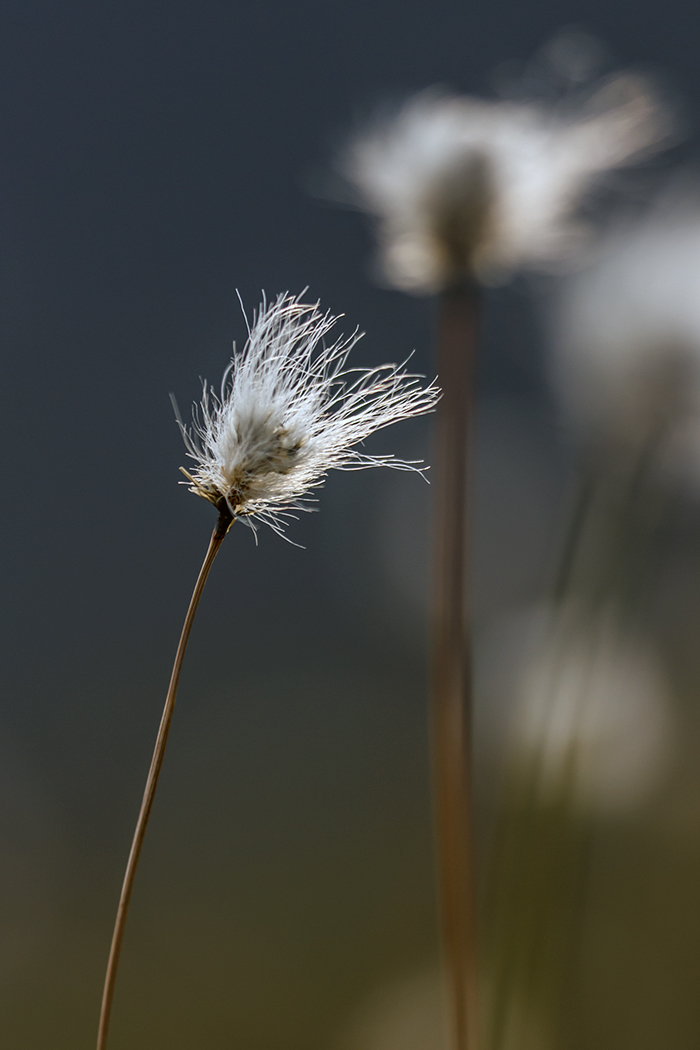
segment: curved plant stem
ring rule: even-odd
[[[227,507],[220,511],[206,555],[197,579],[180,637],[165,703],[126,869],[114,929],[104,986],[97,1045],[97,1050],[106,1050],[110,1017],[118,966],[128,910],[138,863],[152,806],[163,759],[173,713],[182,665],[195,614],[209,573],[219,549],[233,520]]]
[[[432,678],[434,771],[443,949],[449,987],[452,1050],[474,1050],[476,1041],[475,995],[476,965],[472,836],[471,765],[471,662],[469,638],[468,564],[468,507],[471,467],[470,445],[473,423],[474,385],[479,297],[475,285],[466,282],[442,292],[439,304],[437,347],[437,369],[443,393],[437,412],[433,572],[433,641]]]

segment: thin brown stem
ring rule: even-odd
[[[476,1050],[476,968],[471,783],[471,662],[469,638],[468,567],[468,513],[477,331],[477,289],[467,282],[442,293],[439,305],[437,352],[438,375],[444,393],[437,410],[433,575],[433,658],[432,677],[434,769],[443,947],[450,993],[452,1050]]]
[[[161,769],[174,708],[182,665],[195,614],[209,573],[219,549],[233,520],[228,508],[224,507],[220,513],[210,540],[209,546],[195,585],[180,637],[165,703],[126,869],[115,923],[104,986],[97,1045],[97,1050],[106,1050],[110,1017],[118,966],[128,910],[138,863]]]

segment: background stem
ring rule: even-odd
[[[163,759],[173,713],[182,665],[195,614],[211,567],[233,519],[228,507],[224,507],[220,512],[192,595],[180,637],[165,703],[125,873],[113,934],[103,993],[97,1044],[97,1050],[106,1050],[110,1017],[118,966],[128,910],[138,863],[152,806]]]
[[[443,947],[448,980],[451,1015],[451,1043],[453,1050],[474,1050],[476,1029],[475,1002],[476,969],[471,784],[471,659],[469,638],[468,571],[468,513],[478,312],[478,292],[475,284],[466,282],[443,291],[439,301],[437,348],[437,369],[443,395],[438,407],[435,452],[433,586],[433,655],[432,678],[434,769]]]

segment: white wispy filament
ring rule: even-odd
[[[234,518],[242,518],[255,529],[255,520],[265,522],[279,533],[291,509],[304,509],[299,499],[322,482],[330,468],[350,470],[386,465],[400,469],[416,469],[416,465],[391,456],[364,455],[353,447],[371,434],[395,422],[432,411],[440,395],[435,382],[422,387],[419,378],[392,364],[370,369],[346,369],[348,355],[361,336],[360,332],[326,343],[339,318],[285,293],[269,304],[263,299],[242,352],[237,350],[224,374],[219,396],[205,380],[201,403],[195,406],[190,428],[178,420],[187,449],[196,466],[186,473],[191,490],[220,508],[225,502]]]

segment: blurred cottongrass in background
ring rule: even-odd
[[[380,215],[385,274],[398,286],[419,292],[441,287],[446,272],[471,271],[488,284],[519,265],[566,260],[568,270],[548,290],[550,376],[562,427],[569,432],[570,480],[559,511],[560,537],[550,536],[549,584],[532,604],[479,632],[476,753],[480,799],[479,1046],[482,1050],[536,1050],[695,1045],[700,1031],[698,900],[683,914],[700,856],[697,815],[684,836],[678,832],[677,798],[688,775],[682,756],[698,746],[695,701],[700,683],[683,648],[700,625],[696,616],[678,632],[681,606],[697,581],[697,481],[700,465],[700,190],[690,173],[630,209],[608,206],[605,233],[589,206],[587,228],[564,222],[573,200],[603,172],[673,139],[673,119],[639,78],[619,77],[583,90],[579,83],[556,103],[488,102],[426,93],[355,141],[344,165],[365,195],[365,206]],[[349,1045],[361,1050],[453,1046],[443,1027],[444,1004],[436,972],[387,990],[358,1015]],[[693,802],[685,797],[679,810],[698,814],[698,782],[693,776]],[[570,58],[577,55],[575,35],[561,38],[549,56],[568,42]],[[679,581],[679,554],[685,562],[686,578]],[[483,542],[477,532],[476,573]]]
[[[513,977],[514,969],[532,970],[532,953],[539,951],[541,915],[528,922],[522,910],[530,896],[544,902],[549,892],[538,884],[543,877],[555,886],[579,875],[579,858],[569,858],[568,870],[558,872],[554,856],[549,872],[536,871],[523,891],[520,877],[518,906],[510,908],[508,886],[495,905],[499,960],[494,962],[487,947],[488,965],[508,975],[485,978],[498,987],[493,996],[493,1012],[480,1001],[476,936],[474,814],[472,765],[473,715],[471,635],[474,607],[469,563],[476,373],[481,338],[482,286],[499,283],[521,269],[574,264],[589,231],[581,220],[581,203],[612,170],[640,160],[669,143],[673,126],[670,112],[647,79],[620,74],[581,86],[579,61],[558,101],[486,100],[446,94],[435,89],[411,98],[393,113],[381,115],[350,141],[336,163],[349,184],[349,196],[376,220],[384,278],[405,292],[437,294],[436,365],[444,394],[437,408],[433,453],[434,477],[430,619],[433,782],[441,929],[451,1050],[472,1050],[478,1043],[479,1014],[483,1014],[484,1039],[497,1045],[510,1040],[508,1018],[516,1001],[529,995],[530,978]],[[505,836],[518,842],[517,854],[542,851],[536,833],[527,833],[528,810]],[[528,782],[513,788],[537,814],[539,754],[545,743],[536,740],[533,797]],[[552,984],[563,960],[550,961],[545,993],[556,1005],[560,998]],[[586,691],[579,687],[571,728],[573,749]],[[542,723],[560,721],[557,681],[553,683],[555,698]],[[569,34],[569,67],[584,45],[583,37]],[[504,885],[498,867],[487,875],[487,889]],[[514,857],[514,874],[527,862],[524,855]],[[577,558],[576,538],[564,556]],[[568,822],[565,788],[561,820]],[[579,520],[572,524],[572,538],[579,533]]]
[[[651,153],[669,139],[669,115],[647,82],[638,77],[619,75],[553,105],[452,96],[433,89],[408,100],[396,114],[377,117],[372,126],[353,141],[339,160],[339,167],[356,190],[360,203],[380,220],[380,239],[385,277],[397,287],[416,292],[438,291],[454,279],[454,272],[472,271],[483,284],[499,283],[523,266],[546,267],[575,253],[587,231],[571,217],[581,197],[608,172]]]

